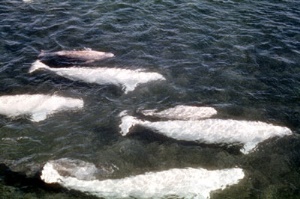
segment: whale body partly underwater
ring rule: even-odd
[[[86,48],[88,49],[82,50],[73,50],[69,51],[65,50],[54,52],[48,52],[42,51],[38,56],[38,58],[44,62],[48,63],[61,64],[67,64],[65,65],[73,64],[90,63],[101,60],[114,57],[114,53],[96,51]]]
[[[123,87],[125,93],[127,93],[134,90],[139,84],[143,84],[148,82],[162,80],[166,80],[161,74],[153,72],[145,72],[138,70],[133,70],[117,68],[109,68],[101,67],[97,68],[79,67],[52,68],[42,63],[42,62],[38,60],[34,62],[29,70],[29,74],[33,72],[40,69],[44,69],[53,72],[58,75],[69,79],[75,81],[80,81],[88,83],[94,83],[102,85],[114,85]]]
[[[208,144],[230,144],[228,145],[241,144],[245,145],[239,150],[243,153],[246,154],[255,149],[258,144],[263,141],[276,136],[281,137],[292,134],[291,130],[286,127],[277,126],[263,122],[253,121],[243,121],[228,119],[214,119],[192,120],[179,120],[159,121],[153,122],[145,120],[141,120],[135,117],[128,115],[125,111],[120,114],[121,118],[120,131],[121,135],[125,136],[130,133],[133,127],[138,125],[157,133],[177,140],[186,141]]]
[[[201,107],[195,106],[181,105],[177,105],[177,106],[160,111],[156,110],[157,109],[143,110],[139,111],[142,115],[151,117],[155,117],[163,119],[184,120],[197,120],[202,119],[209,118],[217,114],[217,111],[212,107]]]
[[[54,160],[50,161],[45,164],[41,173],[41,179],[46,183],[57,183],[66,188],[79,191],[97,196],[103,198],[171,198],[182,198],[205,199],[210,198],[210,193],[215,190],[224,189],[228,186],[236,184],[246,176],[241,168],[235,168],[216,170],[208,170],[201,168],[192,168],[172,169],[161,171],[142,174],[119,179],[111,179],[101,180],[95,179],[96,167],[89,163],[74,164],[74,160],[63,159],[61,160]]]
[[[0,114],[11,118],[15,118],[26,115],[29,115],[31,121],[38,122],[43,120],[47,118],[47,116],[60,111],[69,110],[74,110],[83,108],[84,103],[82,99],[79,99],[54,95],[32,94],[34,95],[26,94],[21,95],[12,95],[0,96]]]

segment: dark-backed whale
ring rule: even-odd
[[[140,70],[132,70],[119,68],[115,68],[97,67],[99,68],[91,67],[75,67],[55,68],[49,67],[38,60],[34,62],[29,70],[29,74],[37,70],[42,69],[47,70],[53,72],[58,75],[69,79],[75,81],[80,81],[88,83],[94,83],[102,85],[112,85],[121,86],[126,94],[127,93],[134,90],[139,84],[143,84],[148,82],[162,80],[166,80],[161,74],[154,72],[144,72]]]
[[[109,58],[114,57],[114,54],[109,52],[105,52],[95,51],[90,49],[87,49],[83,50],[75,50],[69,51],[65,50],[54,52],[48,52],[42,51],[38,56],[39,59],[43,62],[52,66],[70,65],[85,64]]]
[[[92,175],[95,171],[95,167],[90,164],[84,164],[82,163],[75,168],[71,168],[77,164],[65,164],[65,162],[52,160],[45,164],[41,173],[41,179],[46,183],[57,183],[66,188],[69,189],[80,191],[103,198],[137,198],[146,199],[150,198],[154,199],[165,198],[184,198],[205,199],[210,198],[210,193],[215,190],[224,189],[227,187],[238,183],[245,175],[243,170],[239,168],[234,168],[215,170],[209,170],[201,168],[191,168],[171,169],[137,175],[119,179],[110,179],[102,180],[94,179]],[[70,174],[71,170],[72,171],[77,173]]]
[[[82,99],[71,98],[69,97],[64,97],[56,95],[32,94],[33,95],[27,94],[20,95],[10,95],[0,96],[0,114],[12,118],[21,117],[19,116],[29,115],[31,120],[35,122],[41,121],[47,118],[47,116],[60,111],[67,110],[73,110],[82,108],[84,103]]]

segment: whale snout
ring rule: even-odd
[[[107,52],[106,57],[110,58],[116,56],[112,53],[108,53]]]

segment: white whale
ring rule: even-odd
[[[47,118],[47,116],[60,111],[67,110],[73,110],[82,108],[84,103],[82,99],[71,98],[54,95],[32,94],[34,95],[26,94],[21,95],[12,95],[0,96],[0,114],[11,118],[15,118],[20,116],[29,115],[31,120],[31,121],[38,122],[43,120]]]
[[[161,111],[157,111],[156,109],[150,110],[143,110],[139,112],[146,116],[156,117],[160,118],[165,119],[186,120],[198,120],[206,118],[209,118],[217,114],[217,112],[214,108],[210,107],[200,107],[194,106],[180,105],[176,105],[178,106]]]
[[[59,164],[55,161],[50,161],[44,165],[41,175],[42,180],[47,183],[57,183],[66,188],[80,191],[103,198],[167,198],[173,196],[181,198],[205,199],[210,198],[210,192],[219,189],[224,189],[228,186],[236,184],[245,177],[243,170],[239,168],[235,168],[218,170],[208,170],[201,168],[194,168],[172,169],[156,172],[149,172],[144,174],[118,179],[114,179],[100,180],[94,179],[90,176],[91,180],[85,179],[86,180],[80,179],[76,176],[83,176],[77,172],[82,171],[83,175],[87,173],[86,171],[94,168],[89,165],[86,167],[82,166],[76,169],[68,168],[62,168],[70,165]],[[65,171],[75,170],[77,174],[68,175]]]
[[[126,112],[122,112],[121,115],[120,133],[124,136],[128,134],[133,126],[138,125],[163,135],[177,140],[199,142],[197,143],[214,144],[227,144],[231,145],[238,144],[243,144],[244,146],[240,151],[245,154],[246,154],[253,150],[260,142],[276,136],[280,137],[293,134],[288,127],[283,127],[256,121],[242,121],[227,119],[228,120],[218,119],[190,120],[187,121],[181,120],[159,121],[155,122],[140,120],[132,116],[126,115]]]
[[[115,68],[95,68],[79,67],[57,68],[51,68],[48,66],[37,60],[37,61],[33,63],[29,71],[31,73],[37,70],[42,69],[46,70],[51,71],[60,76],[76,81],[82,81],[88,83],[94,83],[102,85],[115,85],[124,87],[124,92],[127,93],[134,90],[139,84],[147,83],[152,81],[165,80],[165,79],[161,74],[153,72],[143,72],[139,70],[134,70]]]
[[[98,171],[97,167],[94,164],[80,160],[76,159],[64,158],[60,158],[62,159],[53,160],[47,163],[52,165],[53,169],[57,170],[62,176],[70,176],[76,178],[80,180],[95,180],[97,175]],[[49,181],[53,181],[53,179],[51,180],[47,178],[51,176],[46,177]],[[45,176],[45,171],[43,176]]]

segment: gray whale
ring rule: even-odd
[[[39,59],[43,62],[53,67],[57,67],[63,65],[67,65],[86,64],[91,63],[97,61],[103,60],[105,59],[114,57],[114,54],[109,52],[104,52],[96,51],[86,48],[88,49],[82,50],[75,50],[69,51],[65,50],[54,52],[49,52],[41,51],[41,52],[38,56]]]

